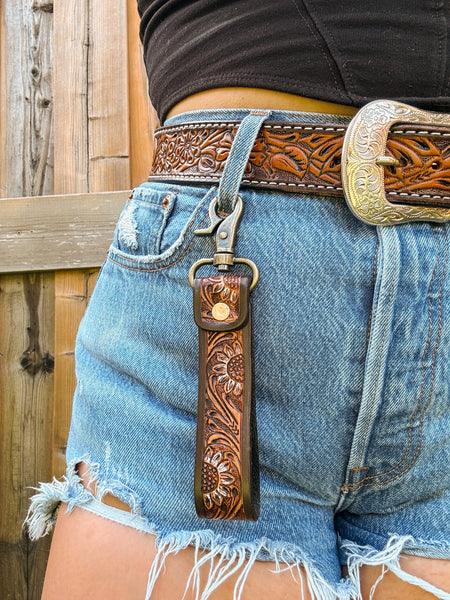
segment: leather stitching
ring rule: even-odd
[[[301,192],[305,190],[331,196],[343,196],[340,161],[346,125],[323,123],[286,124],[269,122],[263,125],[254,145],[241,184],[258,187],[275,188]],[[387,153],[400,161],[396,167],[385,167],[385,187],[387,196],[394,203],[402,203],[402,196],[417,204],[442,206],[450,200],[446,178],[450,168],[450,162],[448,157],[450,134],[443,128],[434,129],[424,126],[399,128],[394,125],[387,143]],[[156,132],[156,152],[149,180],[216,182],[220,180],[238,125],[235,121],[217,123],[192,123],[185,125],[164,127]]]

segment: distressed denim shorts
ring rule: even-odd
[[[261,476],[261,516],[257,522],[200,520],[195,513],[193,490],[197,397],[197,329],[194,322],[188,272],[195,261],[215,254],[214,237],[196,236],[193,231],[208,224],[208,208],[218,189],[208,184],[148,182],[135,189],[119,219],[113,241],[79,331],[76,348],[77,385],[67,452],[68,470],[65,479],[44,484],[33,499],[28,520],[31,534],[35,539],[52,528],[54,508],[61,501],[156,535],[158,556],[149,568],[148,599],[165,556],[191,545],[204,550],[204,557],[222,556],[228,567],[256,560],[275,561],[278,569],[305,567],[312,598],[327,600],[359,598],[359,570],[362,565],[385,565],[400,577],[448,600],[450,595],[401,570],[399,554],[450,560],[449,430],[450,334],[450,279],[449,248],[450,224],[414,223],[388,227],[369,226],[353,216],[344,199],[247,187],[240,190],[245,208],[237,236],[236,255],[252,259],[260,268],[260,280],[253,293],[255,381]],[[223,110],[189,113],[173,118],[170,123],[246,117],[250,111]],[[308,120],[346,122],[348,118],[276,111],[270,114],[271,121]],[[82,486],[74,466],[81,461],[89,464],[99,490],[96,498]],[[105,505],[99,501],[107,491],[132,506],[131,514]],[[342,579],[341,566],[348,565],[349,575]],[[254,142],[249,136],[243,152]]]

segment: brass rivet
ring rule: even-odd
[[[220,234],[220,238],[222,239],[226,239],[228,236],[227,232],[221,232]]]
[[[220,302],[215,304],[212,308],[212,315],[215,320],[219,321],[223,321],[227,319],[230,313],[230,309],[228,305],[224,303]]]

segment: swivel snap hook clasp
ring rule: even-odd
[[[210,258],[201,259],[192,266],[189,272],[189,281],[192,287],[196,270],[201,266],[207,264],[212,264],[220,271],[229,271],[230,267],[237,263],[243,263],[248,265],[252,269],[253,275],[253,279],[250,289],[254,288],[259,278],[259,270],[255,263],[249,259],[243,258],[236,258],[234,254],[234,249],[235,241],[238,225],[244,209],[244,203],[241,196],[238,195],[232,214],[222,216],[217,213],[218,198],[214,197],[209,206],[209,212],[210,224],[207,228],[195,230],[195,235],[211,235],[215,232],[216,250],[212,259]]]
[[[228,271],[234,263],[234,247],[236,234],[239,222],[243,212],[244,204],[242,198],[238,195],[236,203],[233,212],[227,216],[221,216],[217,214],[218,198],[216,197],[212,199],[209,209],[210,225],[208,228],[196,230],[194,234],[201,235],[210,235],[217,229],[215,238],[216,242],[216,251],[213,258],[213,264],[219,271]]]

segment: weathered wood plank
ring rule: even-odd
[[[6,156],[7,126],[7,112],[5,108],[8,102],[7,95],[7,66],[6,37],[5,8],[4,4],[0,0],[0,157]],[[7,174],[7,170],[3,160],[0,160],[0,197],[6,196]]]
[[[55,192],[62,193],[93,192],[126,189],[130,186],[127,65],[126,0],[66,0],[55,5],[55,42],[58,54],[55,60],[54,86],[55,112],[60,110],[61,122],[65,124],[66,133],[55,128]],[[59,401],[54,406],[53,471],[57,476],[64,472],[64,451],[69,424],[73,392],[75,388],[74,361],[75,331],[86,306],[89,294],[81,293],[86,287],[86,275],[80,271],[68,274],[55,273],[56,306],[55,313],[56,345],[55,350],[56,367],[54,392]],[[58,40],[65,46],[59,53]],[[72,322],[72,328],[67,330],[67,322]],[[73,157],[72,147],[79,150]],[[76,297],[81,295],[84,299],[77,301]],[[62,338],[59,332],[68,332]],[[95,278],[89,274],[90,283]]]
[[[148,83],[143,58],[142,48],[139,37],[139,25],[140,21],[138,13],[136,0],[127,0],[128,26],[128,54],[130,134],[130,170],[131,186],[134,187],[146,180],[149,172],[153,153],[153,133],[158,124],[156,112],[151,105],[148,95]]]
[[[87,60],[89,49],[89,0],[65,0],[54,4],[54,72],[53,81],[55,166],[54,193],[60,194],[88,192],[88,154],[87,107],[88,81],[87,76]]]
[[[96,268],[95,270],[83,270],[76,273],[68,272],[60,273],[55,284],[55,320],[58,324],[55,333],[55,346],[58,351],[58,374],[57,378],[58,390],[67,401],[58,403],[58,427],[53,430],[53,472],[59,475],[65,471],[65,456],[71,416],[72,395],[75,382],[73,373],[74,363],[74,344],[79,324],[84,314],[86,306],[92,294],[98,272]]]
[[[0,444],[1,469],[0,504],[2,513],[1,524],[1,597],[21,600],[25,598],[39,599],[43,575],[48,551],[48,540],[41,540],[35,544],[30,543],[28,537],[22,530],[22,524],[28,510],[31,487],[50,478],[52,423],[52,407],[51,402],[53,387],[53,330],[54,294],[52,276],[38,273],[23,275],[4,275],[0,277],[0,313],[2,320],[0,331]]]
[[[55,193],[60,194],[89,192],[89,169],[88,98],[89,85],[88,80],[88,57],[91,50],[89,32],[90,0],[66,0],[55,3],[54,16],[55,35],[54,40],[55,51],[54,64],[55,160]],[[71,273],[55,272],[55,365],[54,396],[58,399],[54,406],[53,420],[54,424],[53,432],[52,473],[60,477],[65,472],[65,450],[70,419],[73,392],[75,388],[74,357],[75,331],[86,306],[86,301],[75,299],[83,287],[83,274],[80,270]],[[71,326],[65,336],[67,325],[70,321]]]
[[[89,191],[108,191],[128,188],[130,184],[128,89],[127,7],[126,0],[116,0],[105,5],[105,0],[90,0],[89,48],[88,59],[88,84],[89,160]]]
[[[2,4],[4,27],[2,34],[2,56],[4,97],[2,98],[3,128],[3,147],[1,187],[2,196],[12,197],[30,195],[41,195],[53,192],[52,97],[52,46],[49,42],[52,38],[52,15],[29,0],[4,0]]]
[[[115,223],[130,193],[127,191],[92,194],[80,194],[13,199],[0,199],[0,273],[41,270],[73,269],[99,267],[103,262],[112,239]]]
[[[0,504],[3,512],[0,521],[0,576],[2,597],[14,600],[36,600],[40,598],[48,548],[48,538],[32,544],[22,530],[32,486],[50,477],[53,375],[51,366],[53,351],[53,274],[40,274],[13,276],[2,275],[0,279],[0,411]],[[3,0],[1,4],[1,28],[0,47],[1,65],[0,84],[1,90],[0,144],[0,196],[18,197],[53,193],[51,72],[52,58],[52,21],[51,4],[29,0]]]
[[[50,225],[55,241],[65,226],[54,217],[65,213],[66,224],[76,235],[87,227],[81,224],[84,218],[94,227],[93,236],[104,226],[108,243],[124,198],[118,201],[116,209],[104,202],[92,214],[92,199],[58,206],[44,226],[45,215],[38,215],[38,210],[50,210],[53,200],[36,198],[36,205],[19,202],[6,210],[7,202],[14,197],[124,189],[130,188],[130,167],[133,171],[133,186],[146,177],[151,151],[146,130],[154,128],[154,113],[147,115],[146,83],[141,63],[127,85],[127,42],[132,46],[137,40],[135,34],[127,40],[126,14],[135,0],[66,0],[55,4],[55,15],[52,0],[0,0],[0,155],[8,160],[0,160],[0,196],[7,199],[0,206],[2,226],[8,212],[9,242],[17,264],[22,247],[25,261],[33,254],[33,269],[39,268],[35,260],[50,240],[44,240],[44,229]],[[49,463],[53,452],[52,474],[63,473],[64,454],[74,385],[73,350],[76,329],[92,290],[97,270],[55,273],[55,285],[51,273],[0,275],[0,462],[9,466],[0,471],[0,506],[11,509],[0,522],[0,597],[16,600],[39,600],[49,539],[31,545],[21,529],[30,493],[26,487],[50,479]],[[53,436],[48,432],[52,425],[52,374],[44,369],[50,369],[54,341],[57,365],[54,386]],[[55,129],[55,185],[52,189],[52,109]],[[128,128],[129,120],[128,93],[135,107],[131,134]],[[136,149],[137,167],[130,166],[130,139]],[[53,99],[51,78],[52,48],[55,47]],[[4,257],[4,227],[0,236],[0,263]],[[55,337],[53,331],[53,301],[56,326]],[[37,218],[31,223],[27,207]],[[137,65],[136,58],[130,58],[130,64]],[[50,267],[44,260],[41,268]],[[136,16],[130,28],[136,27]],[[103,225],[109,217],[111,225]]]

